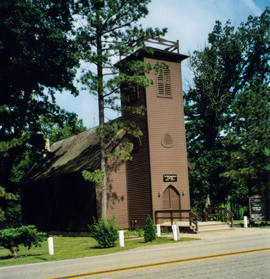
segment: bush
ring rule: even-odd
[[[99,247],[104,248],[112,247],[115,246],[115,242],[118,238],[118,235],[115,216],[114,215],[110,218],[100,218],[97,222],[95,218],[93,218],[93,225],[89,226],[91,233],[92,237],[98,242]]]
[[[38,247],[36,246],[40,246],[40,242],[44,241],[47,237],[46,233],[40,232],[39,233],[35,227],[36,226],[31,225],[27,226],[22,226],[17,228],[13,228],[5,229],[0,231],[0,246],[2,246],[7,249],[12,253],[12,257],[16,258],[19,250],[19,245],[23,245],[29,249],[33,246]]]
[[[148,215],[147,219],[146,220],[146,224],[144,232],[144,236],[145,242],[147,242],[152,241],[156,239],[156,232],[155,228],[153,224],[153,222],[150,216]]]

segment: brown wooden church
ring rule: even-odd
[[[124,59],[140,59],[146,62],[156,63],[158,61],[165,66],[158,75],[151,74],[150,77],[155,80],[155,84],[145,89],[137,87],[129,92],[121,92],[128,95],[128,102],[134,106],[146,106],[146,115],[131,115],[126,112],[121,116],[126,120],[134,120],[143,132],[143,136],[133,139],[134,148],[131,161],[121,162],[107,161],[108,179],[108,215],[116,214],[118,223],[125,228],[133,226],[144,227],[148,214],[154,219],[156,211],[172,209],[179,210],[190,210],[190,204],[187,152],[185,132],[181,72],[181,62],[188,57],[179,53],[178,43],[162,40],[158,42],[167,46],[165,50],[153,49],[152,53],[141,51]],[[53,144],[50,150],[42,161],[35,165],[26,177],[22,192],[22,211],[24,224],[34,224],[40,229],[46,231],[88,231],[87,225],[92,222],[92,216],[99,217],[100,192],[92,185],[84,181],[81,171],[85,169],[93,170],[99,167],[99,138],[94,127],[77,135]],[[115,148],[114,143],[107,138],[107,151]],[[122,131],[121,136],[126,136]]]

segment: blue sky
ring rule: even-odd
[[[149,15],[140,22],[144,27],[160,28],[167,27],[168,32],[164,39],[174,41],[179,40],[180,52],[183,54],[188,54],[205,46],[207,42],[207,36],[213,29],[216,20],[220,21],[224,24],[228,19],[236,28],[242,22],[246,22],[249,15],[258,16],[264,11],[267,6],[270,6],[270,0],[154,0],[148,5]],[[79,118],[83,119],[84,125],[89,128],[98,125],[98,108],[97,99],[85,91],[81,91],[79,97],[74,97],[67,92],[56,95],[56,100],[60,107],[72,112],[77,113]],[[188,69],[187,62],[182,65],[182,75],[184,87],[188,87],[188,82],[192,79],[192,75]],[[106,115],[108,120],[117,117],[117,114],[107,110]]]

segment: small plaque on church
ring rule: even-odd
[[[163,177],[163,181],[166,182],[177,182],[177,175],[175,174],[164,174]]]

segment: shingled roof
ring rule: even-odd
[[[100,137],[96,131],[96,126],[79,134],[60,141],[54,143],[51,147],[50,151],[47,152],[45,157],[40,160],[40,162],[36,163],[34,166],[24,178],[24,182],[29,181],[36,181],[41,179],[45,179],[50,177],[85,170],[90,170],[95,168],[99,165],[100,155]],[[108,135],[105,137],[106,149],[108,149],[113,146],[113,141]],[[120,131],[118,134],[121,138],[124,134],[124,131]]]

